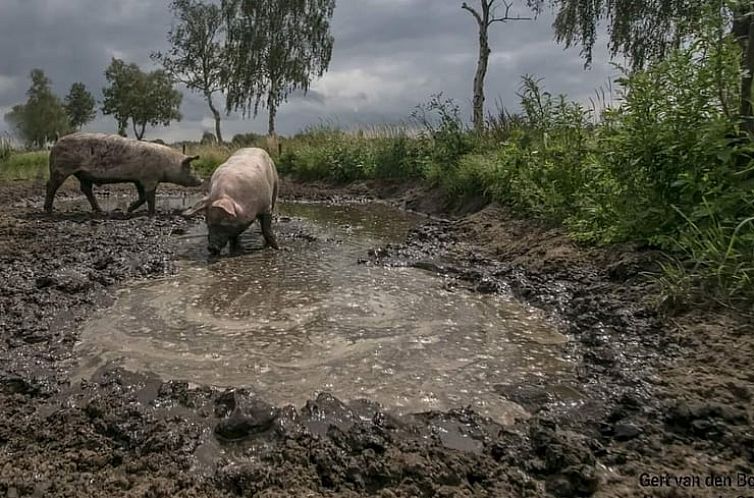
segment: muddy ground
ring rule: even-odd
[[[410,265],[446,275],[455,285],[481,292],[510,292],[566,321],[572,354],[579,363],[579,389],[585,401],[576,405],[561,402],[545,380],[539,385],[501,386],[499,395],[522,405],[533,416],[503,428],[467,410],[396,417],[366,400],[346,405],[325,394],[301,407],[273,407],[244,390],[218,391],[105,368],[91,382],[69,383],[65,366],[71,357],[78,324],[96,309],[111,304],[117,285],[138,277],[156,277],[174,272],[172,234],[183,233],[192,221],[163,210],[157,216],[58,212],[49,218],[38,211],[42,186],[24,181],[0,185],[0,418],[0,496],[491,496],[665,496],[754,496],[754,487],[736,487],[738,474],[754,475],[754,432],[751,427],[754,385],[754,334],[746,318],[721,309],[694,309],[661,316],[654,312],[658,291],[644,273],[656,271],[660,255],[645,248],[626,246],[597,250],[578,247],[558,229],[517,218],[503,208],[472,202],[448,204],[439,193],[406,184],[366,183],[342,187],[284,182],[283,198],[329,201],[383,199],[406,209],[435,215],[411,233],[404,244],[373,249],[360,261],[365,265]],[[654,486],[641,476],[699,476],[701,487],[683,488],[677,480]],[[710,474],[732,477],[731,486],[703,487]],[[75,195],[75,183],[61,190],[60,196]]]

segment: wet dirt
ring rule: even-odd
[[[82,381],[69,380],[83,326],[119,304],[117,290],[184,278],[181,265],[192,259],[180,248],[197,221],[182,218],[172,201],[158,204],[158,216],[126,215],[119,210],[98,217],[76,208],[47,217],[38,213],[39,186],[19,183],[0,186],[0,314],[0,496],[644,496],[708,496],[746,494],[746,489],[645,488],[640,485],[641,473],[687,475],[752,473],[754,438],[751,426],[753,379],[750,366],[754,341],[749,323],[729,311],[699,310],[671,318],[658,316],[648,307],[657,290],[640,274],[657,264],[653,252],[629,247],[587,251],[571,243],[556,229],[522,221],[499,207],[452,206],[439,195],[411,185],[373,183],[340,187],[286,183],[284,197],[331,202],[385,198],[402,208],[446,216],[473,211],[450,220],[425,218],[402,239],[374,239],[354,253],[356,272],[423,272],[442,282],[446,293],[493,301],[510,295],[563,326],[569,341],[559,346],[574,365],[573,379],[551,376],[510,378],[491,385],[499,399],[522,407],[531,415],[504,426],[466,408],[401,415],[367,400],[342,401],[325,393],[294,406],[282,406],[249,387],[224,389],[173,381],[105,364]],[[263,253],[251,250],[240,258],[261,258]],[[128,189],[114,189],[110,195],[130,195]],[[577,395],[580,403],[563,402]]]

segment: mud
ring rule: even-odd
[[[754,343],[750,322],[732,312],[713,308],[664,317],[652,311],[657,290],[643,274],[657,268],[658,254],[633,246],[588,251],[572,243],[558,229],[520,220],[502,208],[448,202],[437,193],[406,184],[302,185],[284,181],[283,198],[327,201],[383,199],[406,209],[433,214],[401,243],[372,248],[359,260],[362,265],[406,266],[446,275],[448,289],[467,289],[482,293],[510,293],[565,322],[571,339],[567,346],[578,365],[576,385],[553,386],[548,378],[496,385],[500,398],[520,404],[532,415],[503,427],[467,409],[398,416],[368,400],[344,403],[324,393],[302,406],[273,406],[246,389],[221,390],[175,382],[164,382],[153,376],[103,366],[91,381],[69,382],[66,366],[71,360],[80,322],[112,303],[118,285],[136,278],[157,278],[175,272],[176,237],[195,223],[158,204],[158,216],[127,216],[118,210],[98,217],[80,209],[47,216],[39,215],[40,187],[20,182],[0,186],[0,372],[0,496],[622,496],[734,496],[751,494],[751,489],[642,488],[640,474],[731,475],[754,472],[754,435],[751,431]],[[571,403],[573,389],[583,401]],[[131,191],[112,188],[112,195]],[[60,192],[73,195],[70,186]]]

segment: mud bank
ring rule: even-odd
[[[0,186],[0,200],[6,208],[0,218],[0,436],[0,496],[406,496],[699,496],[700,490],[641,487],[640,474],[696,475],[750,473],[754,462],[754,435],[751,430],[754,338],[746,321],[727,312],[698,310],[670,318],[656,316],[649,306],[656,291],[641,274],[654,268],[657,254],[629,247],[597,251],[578,248],[557,229],[519,220],[500,208],[474,205],[450,206],[440,195],[414,185],[374,183],[347,186],[303,185],[287,181],[282,192],[284,198],[329,201],[382,199],[405,208],[451,219],[432,218],[411,233],[405,243],[373,248],[360,262],[365,265],[405,265],[447,275],[449,285],[486,293],[509,292],[567,321],[573,357],[580,363],[577,389],[585,402],[564,404],[548,381],[500,384],[499,395],[523,406],[533,417],[503,428],[467,410],[397,417],[368,401],[345,404],[325,394],[301,407],[272,407],[246,390],[221,391],[103,368],[92,382],[70,385],[63,365],[70,360],[79,322],[110,302],[118,282],[173,273],[174,237],[194,222],[164,210],[155,218],[117,214],[94,216],[86,212],[57,213],[51,218],[38,214],[39,187],[24,183]],[[747,490],[714,490],[733,495]]]

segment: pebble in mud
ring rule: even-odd
[[[613,438],[619,441],[627,441],[633,439],[637,437],[641,434],[641,429],[634,424],[630,423],[620,423],[616,424],[613,430]]]
[[[215,413],[226,411],[230,414],[215,426],[215,433],[219,439],[228,441],[239,440],[263,433],[271,429],[279,414],[279,410],[254,396],[243,392],[230,391],[224,394],[218,401],[216,405]]]

